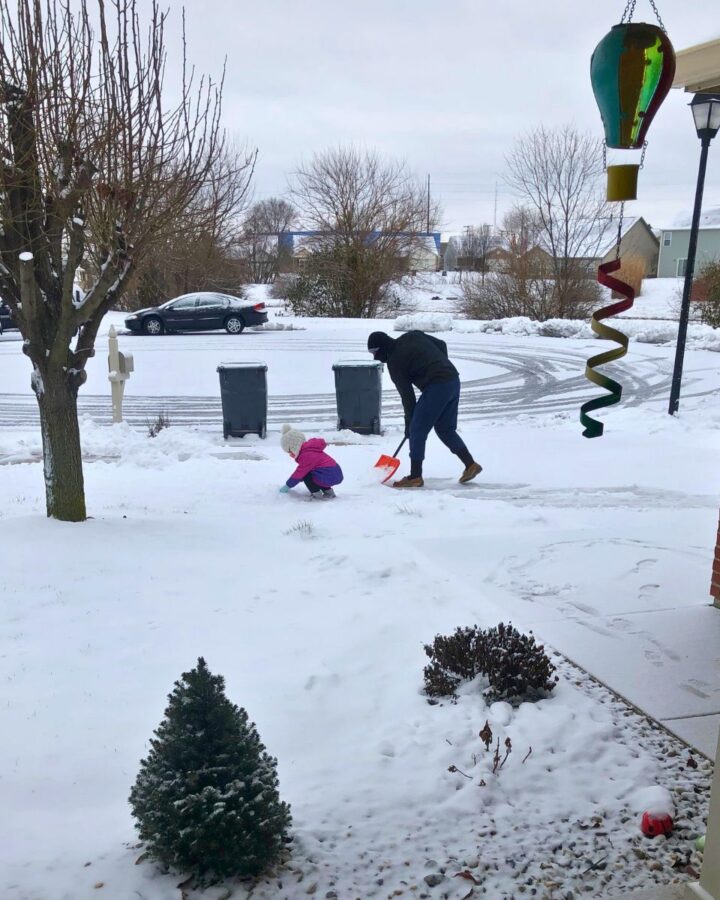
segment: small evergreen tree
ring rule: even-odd
[[[212,675],[202,657],[195,668],[175,683],[164,718],[151,741],[151,751],[142,764],[129,798],[141,839],[145,842],[149,855],[164,864],[195,876],[199,884],[214,882],[226,877],[259,875],[278,859],[291,822],[289,806],[279,800],[276,760],[269,756],[246,712],[226,699],[224,677]]]

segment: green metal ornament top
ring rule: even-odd
[[[627,22],[614,26],[596,47],[591,60],[591,83],[603,122],[607,146],[611,148],[640,149],[653,118],[672,85],[675,72],[675,55],[673,47],[665,31],[655,24]]]

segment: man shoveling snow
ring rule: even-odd
[[[409,438],[411,466],[411,474],[392,483],[395,488],[419,488],[423,486],[422,470],[427,438],[432,427],[440,439],[462,462],[465,468],[460,477],[460,484],[474,479],[483,469],[476,461],[456,431],[460,390],[459,373],[448,357],[446,343],[421,331],[410,331],[395,339],[383,332],[372,332],[368,339],[368,349],[375,359],[387,364],[389,373],[401,397],[405,416],[405,433]],[[413,385],[421,391],[420,399],[416,399]]]

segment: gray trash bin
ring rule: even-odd
[[[333,367],[335,381],[337,408],[337,430],[349,429],[359,434],[381,434],[381,407],[382,363],[375,361],[348,361],[335,363]]]
[[[257,362],[244,362],[240,363],[222,363],[217,368],[219,375],[223,417],[223,434],[225,438],[229,436],[242,437],[248,434],[257,434],[262,438],[266,438],[267,418],[267,365]]]

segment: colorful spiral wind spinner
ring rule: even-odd
[[[638,174],[644,160],[647,130],[670,88],[675,74],[675,54],[655,4],[650,0],[659,25],[631,22],[637,0],[628,0],[623,17],[598,44],[591,58],[591,82],[604,126],[606,148],[643,151],[640,163],[607,166],[607,201],[621,203],[615,259],[598,267],[597,282],[620,294],[623,299],[595,312],[591,320],[591,327],[599,337],[615,341],[621,346],[592,357],[587,362],[585,374],[588,379],[610,393],[582,404],[580,418],[585,429],[583,435],[589,438],[603,435],[604,425],[591,417],[587,413],[620,402],[623,387],[616,381],[596,371],[595,367],[617,360],[627,353],[628,339],[621,331],[600,323],[602,320],[631,308],[636,297],[632,287],[611,274],[621,268],[620,250],[624,201],[636,199]]]

